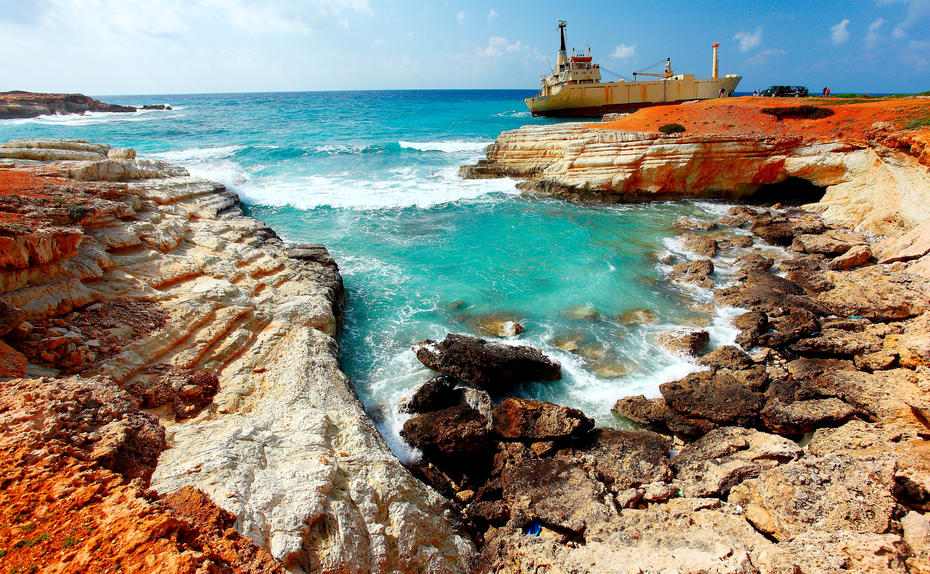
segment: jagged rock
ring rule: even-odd
[[[903,332],[899,334],[890,334],[885,337],[884,344],[884,350],[898,355],[899,366],[910,368],[917,368],[923,366],[930,366],[930,315],[925,314],[905,322]]]
[[[772,267],[775,259],[755,253],[747,253],[737,257],[734,263],[743,273],[759,272],[766,272]]]
[[[495,432],[506,440],[517,440],[527,442],[550,441],[582,435],[594,427],[594,421],[583,414],[580,410],[551,403],[529,399],[509,398],[494,408],[492,420]]]
[[[713,373],[705,371],[689,375],[679,381],[661,384],[660,390],[668,407],[686,417],[709,420],[719,425],[736,424],[746,426],[757,417],[764,403],[763,395],[741,383],[731,374],[720,372]]]
[[[893,534],[876,534],[841,530],[834,532],[806,532],[778,544],[775,549],[761,552],[754,563],[762,574],[773,574],[787,572],[801,572],[813,574],[825,574],[837,572],[878,572],[903,574],[908,571],[906,565],[907,551],[900,537]]]
[[[790,308],[784,316],[770,319],[769,324],[773,331],[759,336],[757,341],[763,345],[774,347],[788,344],[802,337],[808,336],[819,331],[821,327],[816,315],[807,309],[799,308]]]
[[[642,430],[632,431],[603,428],[596,430],[590,440],[576,447],[560,450],[555,457],[575,465],[579,465],[586,470],[600,482],[604,483],[611,492],[618,494],[630,488],[640,488],[651,483],[668,481],[671,477],[668,455],[669,444],[665,438],[653,432]]]
[[[747,479],[759,476],[760,472],[802,457],[803,450],[791,441],[777,436],[739,427],[723,427],[711,431],[693,443],[686,446],[671,462],[676,474],[676,484],[684,497],[725,497],[733,486]]]
[[[516,320],[512,315],[504,314],[493,314],[473,317],[469,320],[469,324],[481,335],[501,338],[515,336],[525,332],[525,327]]]
[[[691,331],[693,332],[682,333],[676,332],[660,335],[659,342],[668,349],[676,353],[687,355],[698,355],[703,348],[709,343],[709,334],[705,331]]]
[[[675,498],[664,504],[653,504],[644,509],[624,509],[611,521],[600,521],[589,525],[584,532],[584,544],[563,544],[560,536],[551,536],[546,530],[538,536],[528,536],[514,526],[497,529],[487,541],[482,553],[490,571],[533,572],[539,567],[567,572],[614,572],[620,574],[632,574],[642,572],[701,572],[742,573],[754,571],[753,557],[775,546],[753,529],[740,514],[736,507],[713,499]]]
[[[902,319],[918,315],[928,308],[928,297],[923,282],[915,282],[913,277],[906,273],[892,271],[888,272],[879,264],[855,269],[846,273],[836,273],[832,275],[835,284],[834,288],[818,295],[819,302],[833,314],[843,317],[858,316],[874,321],[882,321]]]
[[[456,392],[454,379],[443,375],[432,378],[420,385],[409,399],[402,402],[399,408],[401,412],[412,413],[424,413],[441,409],[458,404],[463,398],[462,393]]]
[[[897,502],[892,493],[895,486],[893,461],[883,457],[857,457],[843,452],[819,457],[812,456],[765,471],[758,478],[745,481],[731,489],[729,501],[745,508],[747,519],[761,531],[782,541],[807,532],[849,530],[861,532],[884,533],[887,529]]]
[[[898,369],[868,373],[858,371],[827,371],[815,379],[806,381],[805,385],[824,396],[831,396],[839,398],[855,407],[858,411],[867,413],[874,421],[898,425],[914,432],[925,432],[926,428],[922,413],[927,409],[930,404],[919,384],[919,377],[911,370]]]
[[[152,377],[146,377],[127,385],[126,390],[131,394],[139,398],[144,408],[156,408],[166,404],[171,404],[176,420],[191,418],[210,403],[219,389],[219,383],[215,374],[200,370],[180,368],[164,364],[150,367],[145,371]]]
[[[911,556],[906,560],[909,572],[925,572],[930,571],[930,516],[912,510],[900,520],[903,530],[903,538],[911,552]]]
[[[864,332],[851,332],[838,329],[825,329],[818,335],[801,339],[791,344],[790,348],[795,351],[801,353],[841,356],[854,356],[871,353],[876,353],[882,349],[882,339]]]
[[[81,94],[50,94],[15,91],[0,94],[0,119],[21,118],[29,118],[44,115],[67,114],[82,114],[88,111],[99,112],[135,112],[137,108],[112,104],[107,104]]]
[[[615,519],[617,513],[612,506],[604,503],[604,488],[581,469],[574,465],[559,459],[526,459],[506,468],[502,475],[503,499],[509,508],[511,526],[521,529],[536,520],[551,528],[576,536],[582,535],[589,526],[600,521]]]
[[[854,419],[837,428],[819,428],[813,434],[807,448],[809,454],[818,456],[845,451],[856,452],[863,451],[890,450],[892,444],[900,441],[902,437],[901,431],[879,424],[869,423],[865,421]]]
[[[768,317],[763,313],[755,311],[749,311],[734,318],[732,322],[733,326],[741,330],[737,336],[736,341],[739,345],[745,349],[749,349],[756,345],[760,336],[769,329]]]
[[[883,370],[891,368],[895,364],[898,359],[898,353],[894,351],[881,350],[874,352],[854,356],[854,363],[857,369],[871,372],[879,370]]]
[[[727,368],[730,369],[744,369],[750,367],[754,364],[753,360],[744,352],[737,347],[728,345],[719,348],[705,355],[698,360],[699,364],[707,366],[714,370]]]
[[[685,232],[680,238],[682,246],[686,249],[704,257],[712,258],[716,256],[719,249],[719,245],[715,239],[691,232]]]
[[[802,308],[818,314],[825,314],[822,307],[810,298],[803,295],[803,289],[795,283],[786,279],[768,273],[750,272],[742,284],[715,291],[715,298],[719,304],[728,306],[744,308],[764,313],[770,316],[780,316],[786,309],[795,308]]]
[[[832,260],[827,264],[829,269],[838,271],[852,269],[863,265],[872,259],[872,252],[869,246],[865,245],[852,246],[848,251]]]
[[[923,222],[908,232],[895,237],[890,237],[872,246],[872,251],[879,263],[885,264],[897,261],[905,261],[920,258],[930,252],[930,220]]]
[[[441,342],[426,340],[414,346],[417,357],[427,367],[494,394],[506,392],[510,387],[521,382],[558,380],[562,377],[560,364],[550,360],[538,350],[530,347],[505,345],[463,335],[450,334]]]
[[[680,218],[675,222],[674,226],[682,229],[702,231],[711,231],[716,229],[718,225],[716,222],[708,221],[704,221],[687,218]]]
[[[714,267],[711,259],[704,259],[695,261],[676,264],[670,273],[670,277],[674,280],[693,283],[701,287],[708,288],[712,287],[714,283],[709,276],[714,273]]]
[[[850,250],[852,246],[848,243],[830,236],[829,234],[817,234],[815,235],[803,234],[794,238],[790,248],[794,250],[807,253],[817,253],[834,256],[843,254]]]
[[[648,399],[640,395],[619,399],[612,410],[617,414],[647,428],[658,431],[669,431],[677,435],[688,437],[699,437],[716,426],[714,422],[704,419],[687,417],[669,408],[665,400],[661,398]]]
[[[27,357],[2,341],[0,341],[0,377],[21,377],[25,376],[25,368],[27,364]]]
[[[786,403],[777,398],[768,401],[761,412],[762,421],[770,431],[780,434],[797,435],[812,431],[823,426],[831,426],[844,423],[857,413],[856,409],[841,400],[834,398],[794,401]]]
[[[823,233],[826,229],[821,219],[818,215],[800,211],[794,211],[772,218],[762,218],[751,226],[752,232],[771,243],[779,245],[789,245],[798,235],[818,234]]]
[[[400,434],[410,444],[423,451],[425,456],[440,465],[457,466],[470,464],[474,458],[485,454],[490,445],[490,432],[487,426],[487,420],[471,407],[459,405],[418,415],[405,422]]]

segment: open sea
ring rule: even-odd
[[[609,411],[618,398],[632,394],[658,395],[658,385],[699,369],[694,361],[667,352],[655,338],[679,325],[708,328],[714,346],[729,343],[736,333],[728,324],[736,310],[715,308],[710,291],[667,282],[668,267],[658,260],[669,252],[686,259],[675,238],[677,218],[717,219],[729,206],[710,202],[661,202],[614,206],[579,205],[553,199],[523,196],[509,179],[464,181],[457,176],[458,166],[483,158],[483,149],[502,131],[556,120],[532,118],[521,100],[532,91],[379,91],[343,92],[137,96],[95,96],[107,102],[134,105],[168,103],[174,110],[0,121],[0,140],[41,137],[77,138],[135,148],[141,156],[160,158],[186,166],[192,174],[221,182],[241,196],[248,213],[269,223],[285,240],[324,243],[338,262],[347,290],[346,322],[340,341],[340,358],[361,399],[395,452],[405,461],[415,456],[397,435],[406,417],[397,411],[397,403],[431,375],[409,349],[414,342],[455,332],[484,335],[481,326],[495,319],[519,321],[526,331],[505,341],[536,346],[563,365],[564,378],[557,382],[524,384],[514,394],[577,407],[603,425],[622,425]],[[657,317],[653,323],[628,322],[623,313],[645,307]],[[731,270],[725,258],[717,267],[718,285],[728,283]]]

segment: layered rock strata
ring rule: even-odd
[[[902,103],[889,102],[877,111],[870,107],[854,114],[864,103],[836,107],[841,122],[828,132],[816,127],[826,120],[784,120],[763,133],[737,121],[753,124],[775,123],[772,118],[762,119],[760,105],[707,102],[666,107],[665,118],[694,117],[684,134],[663,135],[638,115],[660,112],[643,110],[612,124],[566,123],[524,127],[503,133],[487,149],[487,158],[462,169],[463,177],[476,178],[509,176],[525,180],[524,187],[576,199],[602,201],[621,201],[686,198],[745,198],[764,186],[796,178],[826,189],[824,197],[808,208],[821,213],[827,223],[878,234],[901,233],[930,218],[930,191],[928,180],[930,129],[900,130],[907,113],[926,113],[930,100],[906,100]],[[733,118],[711,134],[700,128],[715,115]],[[899,109],[895,123],[874,120]]]
[[[62,373],[78,374],[82,385],[117,388],[155,416],[148,419],[165,434],[157,463],[141,480],[144,489],[150,473],[152,489],[196,513],[194,487],[223,510],[211,522],[223,533],[234,520],[236,529],[289,570],[323,572],[468,571],[475,547],[459,533],[442,499],[400,466],[371,422],[338,364],[336,336],[339,328],[343,291],[339,271],[323,245],[287,245],[262,223],[242,215],[237,197],[215,183],[191,177],[184,169],[162,162],[135,158],[134,151],[79,141],[33,140],[0,144],[0,321],[3,376],[44,377],[42,384],[70,394]],[[10,463],[19,472],[42,473],[29,458]],[[79,553],[91,539],[76,533],[70,547]],[[20,378],[13,385],[29,388],[41,383]],[[169,562],[155,560],[153,569],[173,569]],[[55,546],[62,561],[71,554]],[[18,430],[3,428],[12,437]]]

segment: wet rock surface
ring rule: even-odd
[[[420,362],[429,368],[457,379],[472,386],[496,394],[504,393],[514,385],[522,382],[559,380],[562,376],[560,364],[550,360],[538,350],[530,347],[505,345],[465,335],[449,334],[442,342],[427,340],[415,345],[414,350]]]

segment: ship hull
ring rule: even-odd
[[[534,116],[572,117],[594,117],[606,113],[629,112],[643,107],[676,103],[685,101],[716,98],[722,89],[726,94],[734,91],[741,79],[740,75],[720,78],[696,79],[687,74],[683,79],[675,79],[641,82],[623,82],[563,85],[556,93],[547,96],[539,95],[525,100],[527,106]]]

